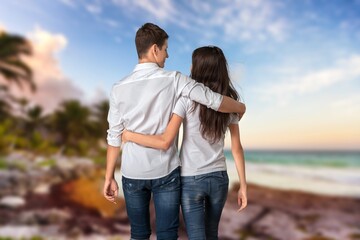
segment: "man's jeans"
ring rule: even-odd
[[[180,168],[177,168],[168,175],[158,179],[141,180],[125,178],[123,175],[122,180],[123,188],[127,211],[128,216],[131,224],[131,239],[149,239],[151,232],[149,206],[152,193],[154,202],[156,217],[156,231],[157,239],[164,239],[168,240],[177,239],[178,235],[180,199],[181,190],[180,185]]]
[[[227,197],[229,179],[226,171],[215,172],[194,176],[181,177],[182,184],[181,207],[185,222],[187,233],[190,240],[207,240],[218,239],[218,227],[222,211]]]

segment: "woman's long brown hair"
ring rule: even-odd
[[[192,54],[192,62],[191,77],[198,82],[202,83],[213,91],[232,98],[238,101],[239,96],[232,84],[228,72],[228,67],[226,59],[221,49],[215,46],[198,47]],[[194,103],[194,109],[200,106],[199,120],[200,118],[201,125],[200,129],[202,136],[213,143],[217,142],[221,139],[227,128],[230,118],[230,114],[217,112],[197,103]]]

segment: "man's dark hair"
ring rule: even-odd
[[[165,40],[169,38],[168,34],[162,29],[158,26],[154,24],[150,23],[145,23],[136,33],[135,42],[138,55],[138,58],[141,59],[147,52],[150,47],[154,44],[156,44],[161,50],[161,48],[165,42]]]

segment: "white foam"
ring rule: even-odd
[[[360,168],[336,168],[324,167],[283,165],[246,163],[246,168],[247,182],[274,188],[288,190],[294,190],[315,193],[324,195],[339,196],[360,197]],[[233,161],[227,161],[229,178],[231,183],[238,182],[237,172]]]

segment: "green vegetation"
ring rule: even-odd
[[[51,167],[56,165],[56,160],[54,159],[48,159],[43,161],[42,161],[38,163],[38,166],[41,167]]]
[[[43,240],[43,238],[39,236],[34,236],[29,239],[31,240]]]
[[[26,104],[24,114],[14,116],[11,112],[7,112],[8,117],[4,118],[0,123],[0,153],[7,153],[14,150],[24,150],[39,155],[51,155],[56,153],[60,153],[69,156],[79,156],[100,157],[99,153],[104,154],[105,138],[104,134],[106,133],[107,125],[106,117],[107,111],[106,107],[102,109],[102,115],[97,112],[92,112],[91,109],[96,109],[96,106],[92,108],[82,105],[78,100],[69,100],[62,103],[59,108],[54,113],[42,116],[41,111],[41,107],[27,108]],[[33,114],[34,108],[38,111],[36,118]],[[98,157],[95,162],[103,162]],[[100,103],[102,105],[109,104],[105,101]]]
[[[25,85],[35,92],[36,89],[31,68],[22,61],[22,55],[31,55],[31,44],[23,37],[0,32],[0,75],[6,82],[0,84],[0,154],[7,154],[13,151],[24,151],[39,155],[49,156],[55,154],[61,154],[69,156],[84,156],[95,158],[95,162],[103,164],[105,158],[104,151],[107,126],[107,116],[109,105],[108,101],[103,101],[93,106],[85,106],[77,100],[69,100],[62,102],[54,112],[48,114],[44,114],[42,107],[37,105],[34,106],[30,104],[28,99],[15,97],[8,89],[9,84],[14,83],[22,89]],[[43,164],[53,164],[50,160],[49,162]],[[0,163],[0,168],[5,164]]]
[[[26,238],[20,238],[20,240],[43,240],[43,238],[39,236],[32,236],[34,237]],[[14,240],[13,238],[9,237],[0,237],[0,240]]]
[[[7,165],[6,161],[2,159],[0,159],[0,169],[7,169],[8,166]]]
[[[97,164],[98,165],[105,166],[106,164],[106,153],[105,149],[101,149],[103,150],[100,150],[99,155],[97,156],[92,157],[93,162]]]
[[[6,81],[15,83],[21,87],[25,82],[33,90],[37,89],[33,80],[32,71],[28,65],[20,58],[24,55],[31,55],[32,51],[31,43],[24,38],[20,36],[7,34],[6,32],[0,32],[0,75],[2,75]]]

